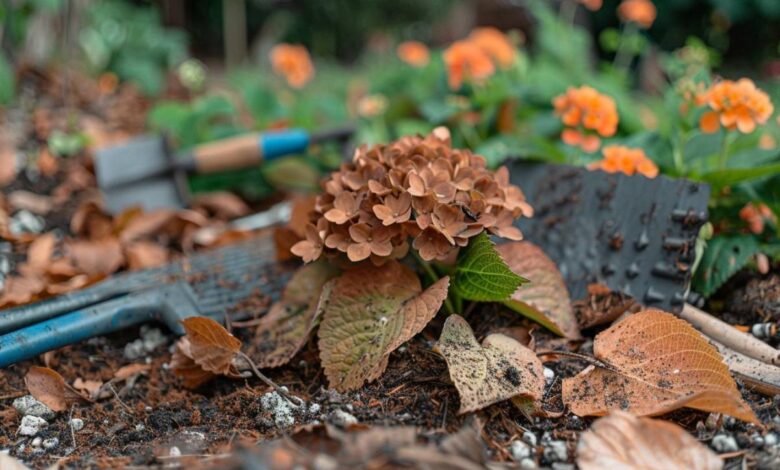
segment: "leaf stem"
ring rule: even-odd
[[[730,144],[730,134],[731,134],[728,130],[724,130],[723,138],[721,141],[721,145],[719,155],[719,160],[718,165],[720,170],[725,170],[727,162],[729,157],[728,152]]]
[[[613,366],[601,360],[589,355],[561,350],[549,350],[537,352],[538,357],[555,355],[560,356],[564,356],[582,360],[596,366],[615,372],[621,372]]]
[[[241,351],[237,351],[237,355],[244,359],[249,365],[253,373],[262,381],[267,385],[273,388],[279,395],[283,397],[289,402],[295,406],[304,406],[304,401],[298,397],[295,397],[291,395],[283,388],[278,385],[265,375],[261,373],[252,359],[248,355]]]
[[[628,74],[633,57],[634,59],[634,54],[629,50],[628,45],[630,38],[631,38],[638,33],[638,29],[633,22],[628,22],[622,29],[619,40],[618,48],[613,61],[613,67],[616,69]]]

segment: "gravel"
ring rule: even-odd
[[[329,418],[330,422],[336,425],[343,427],[348,427],[346,426],[357,424],[358,422],[357,418],[353,415],[347,412],[340,409],[336,409],[330,413]]]
[[[59,439],[55,437],[53,438],[44,439],[42,444],[45,449],[50,450],[55,449],[59,444]]]
[[[46,405],[36,399],[31,395],[25,395],[14,400],[12,405],[21,416],[34,416],[48,420],[53,419],[56,415],[56,413]]]
[[[69,423],[72,428],[75,432],[77,432],[84,428],[84,422],[82,419],[78,418],[72,418]]]
[[[720,453],[733,452],[739,450],[739,447],[734,437],[729,435],[723,434],[718,434],[713,437],[710,446],[715,450]]]
[[[568,459],[568,454],[567,445],[565,441],[551,441],[544,447],[544,456],[547,460],[555,462],[566,462]]]
[[[286,428],[295,424],[294,407],[290,402],[275,391],[271,391],[260,397],[260,404],[263,410],[271,414],[275,425],[280,428]]]
[[[533,451],[531,447],[526,443],[522,441],[519,440],[511,442],[510,451],[514,460],[520,463],[522,460],[531,456]]]
[[[140,337],[132,342],[126,344],[124,350],[124,355],[127,360],[137,360],[154,351],[158,348],[167,344],[168,339],[160,329],[145,325],[140,328]]]
[[[48,426],[48,422],[42,418],[34,416],[28,415],[22,418],[21,423],[18,429],[17,433],[24,436],[33,436],[37,435],[40,430],[45,427]]]

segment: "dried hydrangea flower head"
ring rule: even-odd
[[[345,254],[350,261],[356,262],[369,259],[378,265],[389,259],[404,257],[408,252],[410,237],[420,257],[427,261],[449,259],[473,237],[485,231],[508,239],[519,240],[523,235],[512,223],[521,216],[531,217],[533,211],[519,187],[510,184],[508,170],[504,167],[494,172],[488,169],[484,158],[469,151],[451,148],[449,130],[437,127],[428,137],[405,137],[386,145],[364,146],[356,150],[352,163],[344,164],[323,183],[324,193],[318,197],[305,239],[293,246],[292,252],[308,262],[315,260],[324,253]]]

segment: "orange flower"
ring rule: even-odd
[[[275,46],[271,49],[270,56],[272,67],[275,73],[283,77],[291,87],[300,89],[314,77],[314,67],[309,54],[307,50],[304,46],[287,44],[282,43]]]
[[[588,86],[583,86],[579,88],[569,88],[566,93],[557,97],[553,101],[555,111],[560,117],[562,122],[566,127],[562,134],[562,140],[569,145],[579,146],[589,153],[597,150],[600,145],[600,137],[610,137],[616,133],[619,118],[614,100],[608,96],[600,94],[597,90]]]
[[[516,56],[516,51],[506,34],[493,27],[483,27],[472,30],[467,40],[475,45],[493,59],[500,68],[508,68],[514,63]]]
[[[703,94],[699,97],[698,101],[708,106],[711,110],[703,114],[700,120],[700,126],[703,132],[708,133],[717,132],[721,125],[729,130],[737,129],[743,133],[751,133],[760,124],[765,124],[773,112],[773,105],[768,95],[756,87],[752,80],[743,78],[737,81],[724,80],[714,84]]]
[[[602,7],[603,1],[604,0],[578,0],[579,2],[580,3],[588,9],[592,11],[597,11]]]
[[[396,52],[399,58],[406,63],[415,67],[424,67],[429,63],[430,55],[428,47],[423,43],[416,41],[406,41],[399,45]]]
[[[614,145],[616,146],[608,146],[603,149],[604,160],[594,162],[588,165],[588,169],[592,170],[599,169],[609,173],[621,172],[631,176],[637,173],[641,174],[649,178],[653,178],[657,176],[659,171],[655,163],[647,157],[642,149]]]
[[[739,218],[746,222],[750,231],[755,234],[761,234],[764,230],[765,222],[769,221],[775,224],[777,223],[777,219],[775,215],[767,205],[762,203],[755,204],[751,202],[747,204],[739,211]]]
[[[618,14],[624,22],[631,22],[635,23],[642,28],[647,29],[651,27],[656,18],[656,8],[650,0],[625,0],[618,6]]]
[[[469,41],[456,41],[447,49],[444,52],[443,58],[448,70],[448,82],[451,89],[455,90],[460,89],[465,80],[473,80],[478,82],[492,75],[495,71],[494,65],[487,53],[475,44]]]

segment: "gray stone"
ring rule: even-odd
[[[537,437],[533,432],[529,431],[525,431],[523,434],[522,439],[523,441],[531,446],[536,446],[538,442]]]
[[[359,423],[356,417],[349,413],[340,409],[337,409],[330,413],[329,417],[331,422],[336,425],[344,427]]]
[[[552,441],[544,447],[544,454],[545,458],[551,461],[566,462],[568,459],[568,452],[566,442],[562,441]]]
[[[28,415],[23,417],[19,428],[18,429],[17,433],[24,436],[35,436],[44,427],[48,426],[48,422],[42,418],[34,416]]]
[[[520,440],[516,440],[511,443],[510,450],[511,454],[515,461],[519,462],[526,458],[530,457],[533,451],[531,447],[526,443]]]
[[[773,432],[768,432],[764,437],[764,442],[765,446],[769,447],[773,447],[777,445],[779,440],[777,434]]]
[[[25,395],[14,400],[12,405],[21,416],[33,416],[45,419],[46,420],[53,419],[56,415],[56,413],[46,405],[36,399],[31,395]]]
[[[38,447],[40,446],[42,442],[42,438],[38,437],[36,437],[32,440],[31,445],[34,447]]]
[[[566,463],[556,462],[552,464],[552,469],[555,470],[575,470],[575,466],[572,464]]]
[[[525,469],[530,469],[528,470],[536,469],[539,467],[538,466],[534,460],[530,458],[525,458],[520,461],[520,468]]]
[[[49,438],[44,440],[42,444],[44,448],[48,450],[55,449],[59,444],[59,439],[55,437],[51,438]]]
[[[260,404],[263,409],[272,415],[275,425],[280,428],[286,428],[295,424],[294,407],[289,401],[275,391],[264,394],[260,399]]]
[[[9,222],[9,229],[13,234],[30,233],[40,233],[45,226],[45,224],[42,218],[37,216],[26,210],[19,210],[11,219]]]
[[[739,447],[734,437],[729,435],[723,434],[718,434],[713,437],[710,446],[719,453],[732,452],[739,450]]]
[[[72,418],[69,423],[73,430],[76,432],[80,431],[84,426],[84,422],[82,419],[78,418]]]

